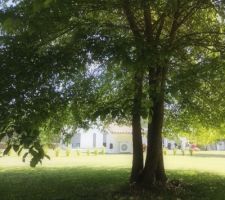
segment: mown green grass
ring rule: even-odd
[[[170,190],[163,191],[159,191],[155,194],[147,192],[137,192],[133,191],[128,187],[128,183],[131,161],[131,155],[112,155],[84,156],[60,157],[58,158],[52,157],[51,161],[45,160],[42,166],[32,169],[30,168],[28,163],[22,163],[21,158],[11,157],[0,158],[0,200],[84,200],[131,199],[135,200],[150,199],[167,199],[182,200],[180,199],[195,200],[225,200],[225,153],[206,152],[201,152],[193,156],[178,156],[169,155],[165,156],[165,163],[167,170],[168,178],[181,181],[182,187],[178,185]]]

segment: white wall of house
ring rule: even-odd
[[[215,144],[211,144],[206,146],[206,150],[210,151],[217,150],[217,145]]]
[[[185,137],[180,137],[180,146],[182,150],[186,149],[188,146],[189,142],[187,138]]]
[[[130,128],[124,127],[113,126],[113,127],[110,131],[110,129],[105,130],[94,127],[91,128],[87,130],[83,129],[79,129],[76,134],[72,137],[71,142],[71,148],[88,149],[101,148],[105,147],[107,153],[133,153],[132,136]],[[207,150],[225,150],[225,141],[221,141],[215,144],[207,146]],[[167,148],[174,149],[176,146],[176,142],[173,140],[167,138],[163,138],[163,146]],[[188,148],[188,142],[187,138],[183,137],[180,137],[178,142],[179,148],[184,149]],[[142,136],[143,144],[147,144],[147,140],[146,136]]]
[[[177,140],[178,143],[176,143],[176,141],[169,139],[164,137],[163,140],[163,147],[170,149],[179,148],[183,149],[187,149],[188,147],[189,142],[187,138],[183,137],[180,137],[178,142]]]
[[[170,149],[174,149],[175,147],[175,141],[173,140],[171,140],[167,138],[163,138],[163,147]]]
[[[212,144],[207,145],[206,144],[205,149],[211,151],[215,150],[220,151],[225,151],[225,141],[219,141],[219,142]]]
[[[122,126],[115,124],[111,124],[105,129],[94,126],[86,130],[84,129],[78,129],[76,134],[71,138],[71,144],[65,145],[61,139],[60,143],[61,147],[63,148],[72,147],[70,148],[88,149],[101,148],[105,147],[107,153],[133,153],[132,136],[132,128],[128,126]],[[174,149],[176,146],[182,149],[188,148],[189,141],[184,137],[180,137],[177,145],[174,140],[172,140],[167,138],[163,138],[163,146],[170,149]],[[221,141],[211,145],[207,145],[206,148],[208,150],[216,150],[225,151],[225,141]],[[143,144],[147,144],[147,138],[143,134],[142,138]],[[144,130],[145,133],[148,130]]]
[[[82,133],[81,135],[80,144],[80,148],[85,149],[85,148],[90,149],[88,148],[93,148],[93,133]]]
[[[126,133],[122,134],[124,133],[109,133],[104,136],[104,143],[106,143],[106,152],[109,153],[132,153],[132,141],[131,134]]]
[[[71,139],[71,147],[74,148],[80,148],[80,142],[81,134],[79,133],[76,134],[75,133]]]
[[[71,138],[71,142],[72,148],[90,149],[95,148],[102,148],[103,146],[103,135],[101,131],[99,129],[95,128],[93,128],[86,130],[82,129],[78,129],[77,133]]]
[[[112,132],[112,130],[103,131],[97,128],[91,128],[87,130],[82,129],[78,129],[76,134],[71,138],[71,147],[75,149],[75,148],[84,149],[88,149],[101,148],[105,147],[106,149],[106,153],[116,154],[117,153],[133,153],[132,134],[126,130],[127,132],[124,133],[117,130],[117,132]],[[147,140],[146,136],[142,136],[143,144],[147,144]],[[122,131],[124,131],[123,128]]]
[[[109,133],[104,136],[104,143],[106,143],[106,152],[109,153],[133,153],[133,147],[132,138],[132,134],[130,133]],[[142,136],[142,138],[143,144],[147,145],[147,140],[146,136]]]
[[[225,142],[223,141],[221,141],[216,144],[217,150],[221,151],[225,150]]]
[[[118,127],[114,126],[112,130],[106,129],[108,130],[103,130],[96,127],[91,127],[91,128],[87,130],[83,129],[78,129],[76,134],[71,138],[71,147],[74,148],[87,149],[102,148],[105,146],[107,154],[108,153],[132,153],[132,135],[129,127]],[[114,130],[118,132],[113,132]]]

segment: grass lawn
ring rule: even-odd
[[[181,200],[186,199],[201,200],[225,200],[225,152],[199,152],[193,156],[169,155],[165,156],[165,161],[168,177],[171,179],[178,179],[185,183],[183,187],[179,187],[175,188],[171,191],[161,191],[157,194],[152,194],[144,192],[137,195],[127,187],[131,163],[131,155],[92,155],[90,156],[84,155],[77,157],[73,156],[69,157],[62,157],[56,158],[53,155],[51,161],[45,160],[42,166],[32,169],[30,168],[28,163],[22,163],[21,158],[13,157],[8,157],[0,158],[0,200],[82,200],[105,200],[118,199],[123,200],[162,199]]]

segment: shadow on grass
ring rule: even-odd
[[[185,186],[178,196],[182,199],[192,200],[225,200],[225,196],[224,192],[225,186],[225,176],[221,176],[216,174],[210,173],[203,173],[196,171],[190,171],[186,170],[188,171],[169,171],[169,176],[171,179],[175,179],[179,180],[184,183],[185,183]]]
[[[182,188],[176,188],[172,191],[168,190],[158,192],[154,194],[144,191],[136,193],[135,191],[131,191],[128,185],[129,169],[106,169],[81,167],[79,168],[47,168],[25,169],[21,168],[14,170],[0,170],[0,199],[3,200],[78,200],[124,200],[128,199],[129,200],[174,199],[198,199],[209,200],[213,199],[220,200],[224,200],[225,177],[223,177],[211,174],[199,173],[192,171],[168,171],[168,175],[170,179],[178,179],[186,185]]]

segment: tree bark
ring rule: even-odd
[[[166,182],[166,176],[164,168],[163,156],[162,145],[162,132],[164,113],[164,93],[165,81],[166,71],[162,68],[158,67],[153,70],[154,71],[150,70],[149,74],[149,85],[150,89],[149,92],[149,96],[152,101],[152,106],[149,110],[148,136],[147,156],[146,157],[145,166],[139,180],[141,185],[145,187],[150,187],[157,182],[163,184]]]
[[[130,181],[131,183],[135,183],[137,180],[140,174],[143,169],[143,146],[142,142],[141,123],[141,106],[142,96],[143,78],[143,74],[142,70],[138,70],[135,72],[134,81],[134,97],[133,101],[132,120],[132,130],[133,150],[133,157],[131,174]]]
[[[163,155],[162,140],[162,136],[161,139],[161,143],[159,155],[159,158],[157,167],[155,177],[157,183],[165,184],[167,180],[167,177],[165,171],[164,164]]]

